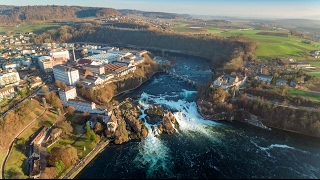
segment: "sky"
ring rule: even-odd
[[[320,0],[0,0],[0,5],[14,5],[18,6],[33,5],[73,5],[93,7],[106,7],[118,9],[133,9],[145,11],[167,12],[174,13],[196,15],[228,16],[247,17],[254,17],[259,18],[263,17],[270,18],[299,18],[320,19]]]

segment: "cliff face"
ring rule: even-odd
[[[163,118],[161,124],[158,125],[159,130],[168,134],[171,134],[175,132],[179,125],[176,119],[170,111],[166,113]]]
[[[148,131],[146,127],[143,122],[138,119],[138,118],[141,114],[140,110],[137,107],[128,97],[121,105],[119,108],[119,117],[120,115],[126,125],[126,131],[128,131],[128,135],[130,138],[131,139],[142,139],[147,137],[148,133]]]
[[[145,112],[147,115],[146,119],[148,123],[153,124],[152,129],[152,130],[155,135],[159,135],[160,133],[164,132],[168,134],[171,134],[175,132],[179,125],[177,121],[173,115],[170,111],[164,111],[162,107],[159,105],[154,105],[155,106],[151,106],[149,109],[145,110]]]

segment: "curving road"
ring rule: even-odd
[[[14,142],[17,137],[27,128],[44,113],[46,109],[44,109],[42,113],[39,115],[33,120],[23,129],[18,133],[12,141],[6,154],[2,164],[2,171],[1,176],[2,174],[2,179],[5,179],[5,164],[10,153]],[[42,87],[44,85],[42,85],[38,87],[34,90],[34,92],[30,94],[30,95],[26,97],[18,103],[11,108],[6,111],[2,114],[1,114],[0,118],[3,118],[5,115],[13,110],[21,104],[25,102],[25,101],[29,99],[29,97],[34,97],[39,91]]]
[[[46,110],[45,108],[43,111],[43,112],[34,119],[23,129],[18,133],[12,141],[8,150],[4,159],[2,166],[2,179],[5,179],[5,164],[11,151],[13,144],[15,140],[20,134],[24,132],[25,128],[26,129],[32,124],[41,116],[43,115]]]

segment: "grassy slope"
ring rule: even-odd
[[[26,158],[27,151],[28,149],[25,150],[25,152],[21,152],[21,151],[15,148],[13,148],[11,153],[7,161],[5,169],[6,173],[6,177],[8,177],[8,175],[7,170],[11,168],[15,169],[22,172],[22,174],[27,172],[27,166],[25,162]],[[40,118],[27,129],[17,138],[23,138],[27,140],[28,140],[30,136],[42,126],[50,127],[54,122],[56,118],[57,115],[55,113],[48,111],[46,111]],[[26,176],[25,174],[25,178],[28,178],[27,174]]]
[[[311,99],[311,100],[320,102],[320,98],[319,94],[315,93],[302,91],[298,89],[290,88],[288,90],[288,96],[293,96],[306,98],[307,99]]]

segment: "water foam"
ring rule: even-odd
[[[266,152],[269,157],[271,157],[270,153],[267,151],[272,149],[275,148],[290,149],[298,151],[304,153],[309,153],[309,152],[298,149],[295,148],[284,144],[272,144],[267,147],[264,147],[260,146],[256,143],[251,140],[249,141],[261,150]]]
[[[181,90],[183,91],[179,94],[181,95],[185,98],[184,99],[188,98],[193,95],[197,93],[197,91],[191,91],[184,89]]]
[[[159,136],[155,136],[151,129],[152,125],[146,122],[145,117],[144,110],[148,108],[152,102],[153,103],[158,104],[174,111],[173,114],[179,124],[179,127],[177,133],[179,135],[186,135],[194,138],[200,134],[204,137],[210,141],[215,143],[219,142],[218,138],[219,134],[215,133],[208,127],[216,126],[222,124],[212,121],[208,120],[204,120],[197,110],[197,106],[195,102],[189,102],[183,99],[173,100],[177,99],[177,95],[180,97],[185,98],[189,97],[197,92],[195,91],[184,90],[181,92],[168,94],[152,95],[145,92],[142,93],[138,101],[141,106],[140,109],[142,113],[138,119],[144,120],[145,124],[149,131],[147,138],[141,143],[139,149],[139,153],[135,159],[136,162],[138,162],[139,166],[147,167],[147,176],[150,178],[154,178],[158,172],[164,172],[168,175],[172,174],[170,170],[172,163],[170,159],[170,150],[161,140]]]

